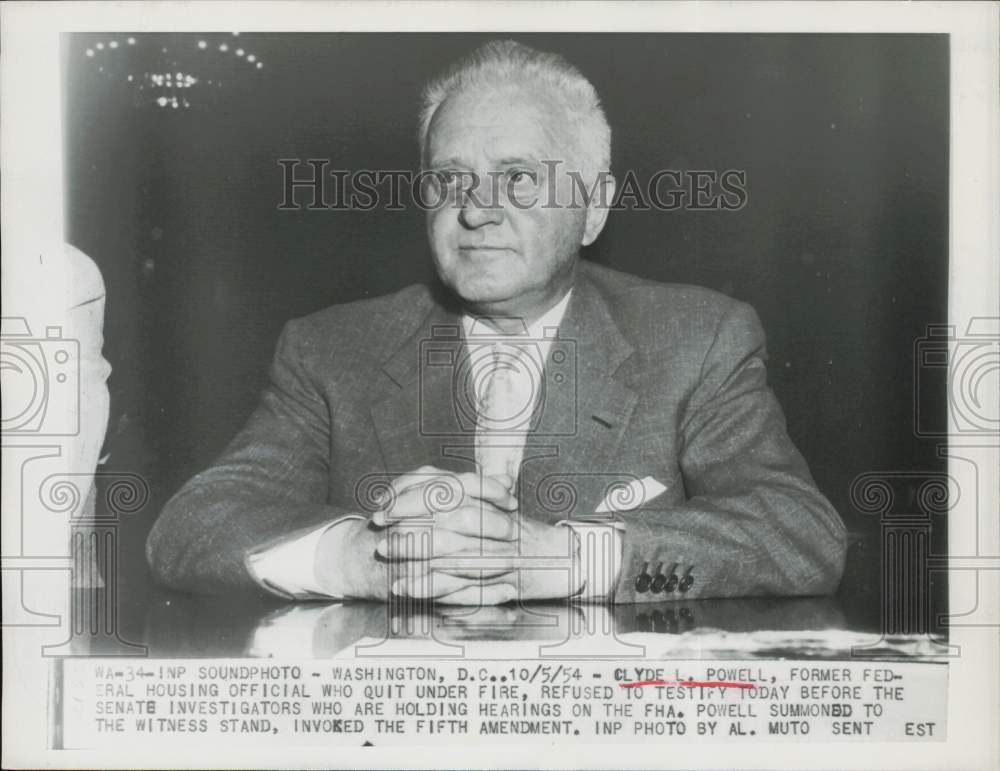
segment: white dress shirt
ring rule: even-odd
[[[475,383],[478,390],[489,389],[490,374],[499,357],[510,381],[508,399],[513,408],[507,411],[507,419],[487,420],[481,415],[476,435],[477,459],[491,458],[487,466],[501,466],[515,478],[522,458],[532,412],[535,408],[548,354],[571,297],[572,290],[542,316],[514,334],[498,332],[485,318],[465,315],[462,320],[471,371],[484,374]],[[319,542],[326,533],[341,523],[352,519],[365,520],[360,514],[343,517],[263,551],[248,555],[246,565],[254,580],[273,593],[299,599],[345,599],[338,586],[321,586],[315,572]],[[583,588],[575,598],[586,600],[611,600],[621,564],[623,537],[621,525],[563,520],[556,524],[569,527],[576,533],[578,548],[573,560],[573,567]],[[478,393],[481,401],[486,393]]]

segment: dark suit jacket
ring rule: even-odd
[[[625,523],[624,558],[616,593],[617,603],[750,595],[807,595],[833,592],[839,582],[845,558],[845,529],[836,511],[816,488],[804,460],[788,437],[782,412],[766,382],[764,334],[751,307],[703,288],[655,283],[581,261],[573,294],[546,364],[540,408],[526,446],[518,490],[522,515],[552,522],[592,514],[613,483],[652,476],[668,489],[642,508],[617,515]],[[269,386],[248,422],[211,468],[189,481],[166,506],[148,539],[148,559],[159,582],[182,590],[212,592],[251,585],[243,556],[262,543],[349,513],[374,511],[373,492],[390,477],[429,464],[460,471],[472,470],[475,416],[462,367],[464,347],[459,314],[426,286],[412,286],[390,296],[331,307],[286,325],[277,347]],[[636,589],[637,577],[659,573],[680,577],[658,593]]]

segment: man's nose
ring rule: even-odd
[[[473,191],[466,195],[460,210],[460,221],[466,228],[475,229],[488,224],[500,225],[504,220],[505,212],[502,204],[490,202],[488,192]]]

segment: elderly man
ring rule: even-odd
[[[580,261],[580,249],[596,240],[605,223],[612,192],[609,127],[593,86],[563,58],[499,40],[476,51],[426,88],[420,126],[421,154],[428,201],[427,231],[441,286],[412,286],[388,297],[337,306],[287,324],[278,344],[269,386],[247,424],[212,467],[192,479],[168,504],[148,539],[149,564],[162,584],[188,591],[220,591],[252,585],[294,599],[411,597],[463,604],[497,604],[518,598],[637,602],[678,598],[831,593],[837,586],[845,557],[845,529],[787,435],[781,410],[766,382],[763,329],[751,307],[702,288],[654,283]]]

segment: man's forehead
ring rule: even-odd
[[[566,141],[566,127],[561,108],[537,91],[522,88],[488,89],[472,92],[466,90],[450,97],[441,105],[431,124],[428,139],[429,156],[432,163],[450,160],[460,160],[463,155],[481,153],[494,162],[547,159],[560,150]]]

